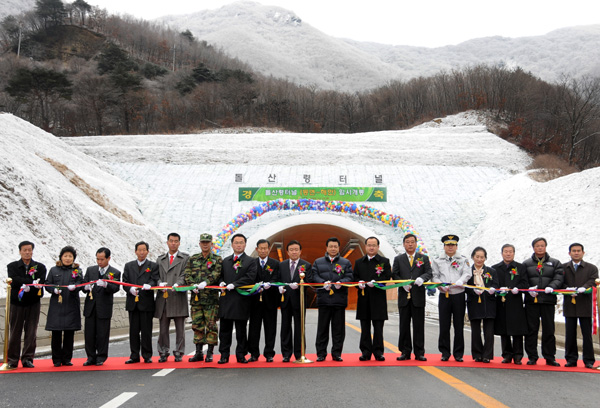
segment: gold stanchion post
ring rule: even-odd
[[[10,305],[11,289],[12,279],[8,278],[6,281],[7,285],[6,303],[5,310],[5,315],[4,346],[3,363],[0,367],[0,371],[6,371],[12,370],[16,369],[9,366],[7,362],[8,352],[8,346],[10,335]]]
[[[303,364],[314,363],[305,357],[305,346],[306,348],[305,339],[305,297],[304,290],[305,288],[303,284],[304,282],[305,273],[301,271],[300,276],[300,298],[301,320],[301,355],[300,359],[294,361],[294,363]]]

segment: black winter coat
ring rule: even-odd
[[[481,295],[477,295],[472,288],[466,288],[465,291],[467,294],[467,307],[469,320],[488,319],[494,319],[496,316],[496,294],[490,294],[486,289]],[[497,273],[494,269],[484,265],[483,272],[483,280],[485,288],[498,288],[498,280]],[[472,276],[467,283],[469,285],[475,285],[474,280],[474,276]],[[474,271],[474,266],[472,266],[472,271]],[[490,278],[485,276],[489,274]]]
[[[45,330],[50,331],[77,330],[81,330],[80,298],[79,294],[82,288],[77,288],[73,291],[69,291],[66,287],[61,288],[62,303],[58,303],[59,295],[54,293],[55,287],[49,286],[45,289],[51,294]],[[75,263],[68,267],[64,266],[58,266],[52,267],[48,273],[46,281],[46,285],[78,285],[83,283],[83,272],[79,265]]]
[[[366,286],[364,290],[357,288],[358,292],[356,315],[357,320],[388,320],[387,305],[387,291],[379,288]],[[368,282],[372,280],[379,281],[383,281],[391,279],[392,274],[389,259],[377,254],[370,261],[366,255],[356,260],[353,275],[353,281],[363,281]],[[377,273],[377,267],[381,267],[381,273]]]
[[[520,291],[516,296],[509,291],[504,297],[504,302],[501,296],[497,296],[496,301],[496,316],[494,334],[499,335],[518,336],[527,334],[528,330],[526,314],[523,299],[524,294]],[[526,268],[521,264],[513,261],[507,266],[504,261],[492,266],[496,271],[498,275],[499,287],[525,289],[529,288],[527,277]],[[511,273],[512,269],[517,271],[516,276]],[[525,296],[530,296],[526,293]]]
[[[332,282],[331,289],[327,290],[320,288],[317,291],[317,307],[347,307],[348,299],[348,288],[343,286],[339,289],[335,288],[334,283],[339,282],[352,282],[353,274],[351,262],[347,259],[338,255],[332,259],[327,256],[319,258],[313,263],[312,270],[312,281],[315,283],[323,283],[328,281]],[[339,264],[339,273],[337,270]]]
[[[40,302],[41,297],[43,297],[43,290],[38,297],[39,290],[33,287],[31,287],[29,292],[24,292],[22,297],[19,301],[18,294],[23,284],[32,284],[34,280],[39,279],[39,284],[44,284],[45,282],[47,271],[45,265],[35,261],[32,259],[28,267],[27,268],[21,259],[7,265],[7,277],[12,278],[11,295],[11,304],[22,306],[29,306]],[[33,268],[33,275],[28,274],[28,271]]]
[[[554,289],[562,289],[564,280],[564,272],[563,267],[560,261],[551,257],[546,253],[542,261],[540,270],[538,270],[538,262],[535,253],[523,262],[527,272],[529,287],[535,286],[539,289],[544,289],[547,287]],[[552,294],[547,294],[543,292],[538,292],[537,303],[557,305],[557,296]],[[534,298],[526,293],[525,300],[526,305],[536,303]]]

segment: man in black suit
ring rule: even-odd
[[[38,323],[41,307],[40,301],[44,292],[41,285],[45,283],[47,271],[44,265],[32,259],[34,243],[29,241],[23,241],[18,245],[21,259],[7,265],[7,276],[12,279],[11,295],[10,330],[6,360],[7,365],[11,368],[17,368],[19,357],[24,368],[34,368],[33,359],[35,355]],[[24,330],[23,350],[21,355],[21,337]],[[21,297],[18,296],[21,290]]]
[[[124,266],[123,282],[142,286],[141,290],[135,287],[129,287],[125,289],[127,294],[126,303],[126,309],[129,313],[129,318],[130,328],[129,333],[131,354],[129,359],[124,363],[129,364],[140,362],[140,346],[141,348],[141,354],[144,359],[145,363],[152,363],[152,326],[155,307],[154,293],[151,287],[156,286],[159,278],[159,274],[158,265],[151,261],[147,260],[149,249],[148,243],[142,241],[135,244],[135,252],[138,260],[129,262]]]
[[[260,282],[264,283],[262,291],[259,295],[250,296],[251,306],[248,337],[248,349],[251,356],[249,362],[257,361],[260,355],[259,342],[260,342],[261,326],[264,325],[265,339],[265,345],[263,354],[267,362],[272,362],[275,355],[276,327],[277,329],[277,308],[279,307],[280,297],[277,288],[270,288],[270,282],[274,282],[274,277],[277,276],[279,268],[279,261],[268,256],[270,249],[270,244],[268,240],[264,239],[258,240],[256,249],[258,256],[256,260],[257,270],[257,274],[256,283]]]
[[[108,248],[102,247],[96,253],[97,266],[87,268],[84,278],[84,282],[97,282],[93,284],[88,284],[84,287],[84,291],[87,295],[85,299],[84,310],[85,322],[84,327],[85,349],[87,356],[87,360],[83,366],[95,365],[99,366],[103,365],[108,356],[110,333],[110,325],[113,312],[113,295],[121,289],[118,284],[106,282],[105,280],[120,281],[121,272],[109,265],[111,257],[111,252]]]
[[[220,320],[219,341],[219,350],[221,357],[218,363],[224,364],[229,362],[229,358],[234,324],[236,329],[236,357],[238,363],[247,363],[246,355],[248,351],[246,326],[248,321],[250,308],[250,298],[240,294],[234,289],[241,286],[254,285],[256,280],[257,268],[256,260],[245,254],[246,238],[243,234],[235,234],[231,239],[232,248],[234,253],[223,260],[222,281],[219,285],[224,288],[219,300],[219,316]]]
[[[379,239],[375,237],[370,237],[365,240],[366,255],[356,260],[353,273],[353,280],[359,282],[356,315],[356,319],[361,321],[361,333],[359,347],[361,351],[360,361],[369,361],[373,355],[377,361],[385,361],[383,333],[384,323],[388,318],[387,309],[387,298],[386,291],[374,287],[376,281],[390,280],[392,274],[389,259],[378,254],[380,243]],[[371,337],[371,324],[373,328],[373,337]]]
[[[414,342],[415,359],[419,361],[426,361],[424,345],[425,341],[425,319],[426,291],[422,284],[432,278],[432,270],[430,261],[427,255],[416,251],[417,247],[417,237],[412,234],[407,234],[403,239],[403,245],[406,252],[395,257],[392,271],[394,280],[415,280],[414,285],[408,285],[398,288],[398,303],[400,322],[398,348],[402,354],[396,358],[400,361],[410,360]],[[413,341],[411,341],[411,319],[413,327]]]
[[[285,283],[290,283],[288,291],[285,287],[279,287],[279,292],[282,298],[280,303],[281,313],[281,318],[280,339],[283,362],[289,362],[293,353],[296,360],[301,359],[301,342],[302,338],[300,300],[300,291],[298,287],[301,272],[305,273],[305,282],[310,280],[309,275],[312,267],[310,263],[300,258],[301,254],[301,245],[297,240],[292,240],[287,245],[288,259],[280,263],[278,275],[274,281]],[[294,324],[292,330],[292,319]]]

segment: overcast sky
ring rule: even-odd
[[[329,35],[361,41],[370,41],[388,44],[434,47],[459,43],[470,39],[489,36],[516,37],[542,35],[559,28],[581,25],[600,24],[600,3],[590,0],[571,0],[567,1],[545,0],[510,0],[496,1],[474,0],[424,0],[418,1],[388,0],[365,0],[359,1],[337,0],[260,0],[261,4],[279,6],[292,11],[305,22]],[[137,0],[87,0],[90,4],[100,6],[112,12],[129,14],[147,19],[151,19],[170,14],[186,14],[208,9],[215,9],[235,1],[229,0],[175,0],[159,1]]]

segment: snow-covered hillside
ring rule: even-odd
[[[334,38],[316,29],[293,12],[276,6],[266,6],[250,1],[241,1],[227,5],[218,9],[165,17],[158,19],[182,30],[189,29],[200,39],[220,47],[231,55],[246,62],[260,73],[290,80],[295,83],[345,91],[357,91],[385,85],[390,80],[434,75],[440,71],[480,64],[498,65],[511,67],[518,66],[546,80],[554,81],[563,73],[600,75],[600,25],[573,27],[554,31],[542,36],[516,38],[490,37],[475,39],[453,46],[432,48],[390,45]],[[399,43],[400,39],[390,39],[390,43]]]
[[[144,197],[128,184],[111,174],[107,166],[93,158],[89,157],[50,134],[10,114],[0,114],[0,266],[19,258],[18,243],[24,240],[30,240],[36,244],[34,258],[52,267],[61,248],[72,244],[78,251],[78,262],[85,267],[95,265],[95,251],[102,246],[108,246],[113,252],[113,264],[120,267],[134,258],[134,243],[140,240],[149,241],[154,258],[165,246],[166,238],[160,237],[154,227],[148,224],[137,208],[136,201],[143,201]],[[1,282],[0,297],[4,294],[5,285],[4,278]],[[6,267],[0,268],[0,277],[6,277]]]

